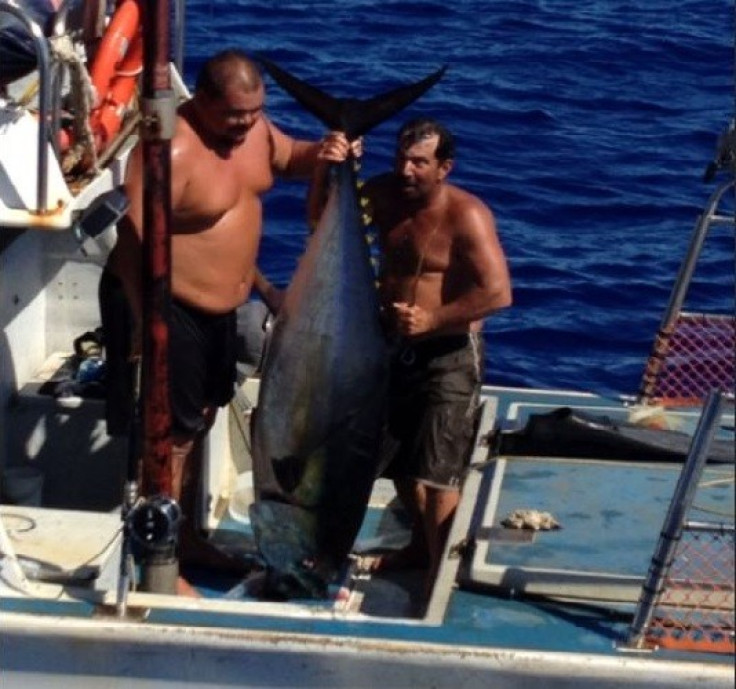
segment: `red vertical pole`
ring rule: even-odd
[[[143,212],[143,342],[141,380],[141,405],[143,433],[144,493],[148,495],[162,494],[170,497],[172,490],[171,428],[168,357],[169,336],[168,325],[171,286],[170,269],[171,248],[170,235],[171,211],[170,183],[171,179],[171,157],[170,152],[175,120],[175,106],[169,69],[169,2],[153,0],[138,0],[141,4],[144,47],[142,87]]]

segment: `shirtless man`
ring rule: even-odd
[[[446,181],[453,165],[454,146],[451,134],[438,122],[423,118],[406,124],[399,130],[394,171],[368,180],[364,189],[379,237],[381,259],[380,294],[388,329],[395,343],[391,372],[389,419],[385,448],[391,459],[386,475],[394,479],[399,495],[415,519],[410,545],[375,562],[374,568],[426,566],[428,587],[434,581],[450,525],[459,500],[462,477],[469,461],[484,367],[481,327],[484,317],[511,304],[511,284],[505,256],[497,235],[493,213],[480,199]]]
[[[264,113],[264,87],[258,67],[238,50],[228,50],[211,57],[200,70],[193,97],[179,108],[175,134],[171,143],[171,191],[172,225],[171,250],[170,374],[172,421],[173,498],[180,502],[185,519],[180,532],[180,559],[183,564],[200,564],[238,569],[235,564],[199,537],[194,518],[197,487],[201,469],[201,443],[214,421],[216,409],[231,400],[235,378],[236,308],[248,298],[256,273],[256,258],[262,226],[262,194],[272,187],[275,176],[309,178],[318,161],[347,155],[348,143],[342,133],[332,132],[319,142],[297,141],[279,130]],[[108,429],[111,434],[129,431],[130,385],[126,360],[140,348],[141,314],[142,163],[140,146],[131,156],[125,187],[131,204],[127,217],[118,226],[118,241],[109,258],[100,286],[100,298],[108,352]],[[142,480],[144,495],[154,491],[151,468],[143,463]],[[120,306],[129,308],[126,321]]]

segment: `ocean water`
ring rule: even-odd
[[[441,83],[402,113],[366,136],[362,175],[366,177],[390,167],[396,129],[405,118],[423,113],[442,119],[458,137],[458,154],[451,181],[478,195],[493,209],[514,282],[514,306],[486,320],[487,380],[491,383],[590,390],[605,395],[634,393],[697,217],[716,184],[702,181],[706,166],[715,156],[718,137],[734,116],[734,6],[732,0],[457,0],[453,2],[385,0],[292,1],[191,0],[187,3],[184,77],[190,86],[203,59],[227,45],[266,55],[296,75],[340,97],[365,97],[417,79],[446,64],[449,68]],[[304,183],[281,182],[267,195],[260,266],[276,284],[286,285],[304,245]],[[713,312],[733,312],[734,252],[733,227],[715,229],[707,242],[686,307]],[[268,114],[286,131],[298,137],[317,137],[324,127],[269,80],[267,95]]]

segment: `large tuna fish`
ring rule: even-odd
[[[329,583],[343,565],[361,525],[377,470],[377,452],[385,405],[387,374],[387,349],[379,318],[379,303],[357,195],[354,160],[331,166],[327,202],[318,226],[308,242],[274,324],[264,362],[257,408],[253,421],[252,441],[256,499],[250,514],[257,545],[268,569],[267,587],[269,595],[323,597]],[[366,100],[338,100],[288,74],[269,61],[262,63],[275,80],[331,129],[344,131],[351,141],[412,102],[441,78],[444,68],[415,84]]]

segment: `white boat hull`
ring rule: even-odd
[[[521,650],[408,643],[356,637],[332,637],[310,634],[285,634],[249,629],[203,628],[172,626],[147,626],[115,621],[84,621],[9,613],[2,616],[3,689],[85,689],[160,689],[187,686],[209,689],[279,687],[352,688],[447,687],[509,689],[592,687],[597,689],[666,688],[726,689],[733,686],[732,668],[687,662],[653,662],[636,654],[613,658],[577,653],[550,653]]]

